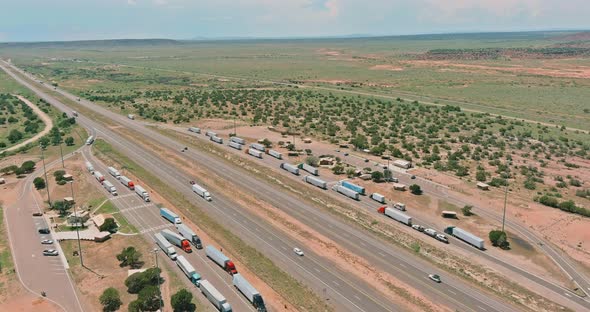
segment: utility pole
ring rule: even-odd
[[[62,168],[66,168],[65,167],[63,156],[62,145],[62,141],[60,138],[59,148],[60,146],[60,152],[62,164]]]
[[[162,298],[161,283],[160,274],[158,271],[158,280],[159,298],[159,311],[162,311]],[[154,247],[153,251],[155,256],[155,260],[156,268],[159,269],[157,253],[158,253],[158,248]]]
[[[78,248],[81,265],[83,268],[84,266],[83,261],[83,257],[81,248],[81,244],[79,232],[79,228],[78,224],[81,219],[78,215],[77,212],[76,205],[73,188],[73,180],[69,182],[71,190],[71,194],[74,204],[74,212],[76,223],[76,230],[77,236]]]
[[[234,115],[234,136],[237,136],[236,123],[236,118]]]
[[[45,147],[42,145],[40,145],[42,155],[42,159],[44,172],[45,179],[47,190],[48,203],[50,208],[52,207],[51,198],[50,200],[49,181],[47,175],[45,163],[44,158],[44,151]]]
[[[507,204],[508,186],[508,180],[506,180],[505,195],[504,206],[503,210],[502,227],[502,232],[504,232],[505,226],[506,208]]]

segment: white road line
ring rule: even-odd
[[[400,266],[404,268],[407,268],[407,266],[402,263],[399,263],[399,267]]]
[[[569,293],[565,292],[564,293],[565,295],[569,297],[572,297]]]
[[[477,307],[482,310],[484,311],[488,311],[486,309],[478,305]]]
[[[283,246],[281,246],[282,249],[287,250],[287,248]]]
[[[321,272],[319,269],[315,268],[314,269],[315,271],[319,273]]]
[[[361,301],[361,298],[359,296],[355,295],[353,296],[359,301]]]
[[[453,294],[453,295],[457,295],[456,294],[455,292],[451,290],[446,290],[449,292]]]
[[[341,285],[336,281],[332,281],[332,283],[339,287]]]
[[[382,257],[386,257],[386,255],[382,252],[378,252]]]

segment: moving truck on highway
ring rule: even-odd
[[[231,312],[232,310],[231,306],[223,295],[207,280],[202,280],[199,284],[199,288],[205,296],[219,311],[224,312]]]
[[[304,163],[302,163],[298,165],[298,168],[308,172],[315,176],[319,176],[319,169]]]
[[[238,143],[234,142],[229,142],[229,144],[228,145],[233,148],[239,150],[243,149],[242,148],[242,145]]]
[[[90,162],[86,161],[85,164],[88,171],[92,174],[93,174],[95,170],[94,169],[93,165]]]
[[[258,312],[265,312],[266,308],[262,297],[258,291],[240,274],[233,274],[233,285],[251,302]]]
[[[344,187],[342,185],[336,184],[331,188],[335,191],[353,199],[358,200],[359,200],[360,197],[358,192],[352,190]]]
[[[168,240],[168,241],[176,246],[180,247],[184,252],[191,253],[192,251],[189,241],[178,234],[175,233],[170,230],[166,229],[165,229],[161,231],[162,236]]]
[[[94,136],[90,136],[86,141],[86,145],[91,145],[94,141]]]
[[[206,247],[206,255],[220,266],[226,271],[232,275],[237,273],[237,270],[233,262],[226,256],[220,251],[213,247],[213,246],[210,245]]]
[[[395,220],[407,225],[410,226],[412,225],[412,218],[409,216],[395,209],[387,207],[388,206],[383,206],[378,209],[378,213],[384,214]]]
[[[209,201],[213,200],[212,199],[209,192],[204,188],[197,184],[193,184],[192,187],[193,192],[197,193],[197,194],[205,199],[205,200]]]
[[[160,208],[160,214],[161,216],[174,224],[178,224],[182,223],[181,219],[178,215],[166,208]]]
[[[378,193],[372,193],[370,196],[370,198],[380,203],[385,203],[385,197],[382,195]]]
[[[110,181],[106,180],[102,183],[105,189],[114,196],[116,196],[118,195],[117,191],[115,187]]]
[[[234,136],[230,138],[230,142],[233,142],[241,145],[245,145],[246,141],[244,139],[237,137]]]
[[[121,175],[120,174],[118,170],[113,167],[109,167],[107,168],[109,173],[109,174],[116,178],[117,179],[119,179]]]
[[[249,148],[246,150],[247,154],[248,154],[255,157],[263,159],[262,158],[263,152],[250,148]]]
[[[177,263],[177,265],[189,279],[192,283],[198,286],[201,279],[201,277],[190,263],[183,255],[177,257],[176,265]]]
[[[212,131],[208,130],[209,131],[206,131],[205,135],[209,137],[216,136],[217,136],[217,133],[216,133]]]
[[[138,185],[135,185],[134,188],[135,192],[146,202],[149,202],[150,200],[149,193],[142,187]]]
[[[324,181],[316,177],[307,175],[303,179],[304,181],[311,184],[321,188],[323,189],[327,189],[327,182]]]
[[[125,176],[120,176],[120,177],[119,181],[124,185],[131,190],[134,190],[134,184],[130,179]]]
[[[450,226],[445,229],[444,232],[460,239],[478,248],[479,249],[483,250],[485,249],[484,244],[484,240],[474,235],[473,234],[462,229],[454,226]]]
[[[360,194],[361,195],[365,195],[365,188],[347,181],[344,180],[339,183],[344,187],[354,191]]]
[[[282,159],[282,153],[279,152],[271,149],[272,150],[267,150],[266,153],[271,156],[277,159]]]
[[[219,137],[215,136],[210,136],[210,140],[217,143],[222,144],[223,144],[223,139]]]
[[[280,166],[280,168],[285,170],[293,174],[298,175],[299,175],[299,168],[296,166],[291,164],[285,163],[281,163]]]
[[[170,259],[175,260],[177,259],[177,255],[175,250],[172,244],[166,239],[164,237],[161,233],[157,233],[154,235],[156,243],[164,252]]]
[[[263,152],[265,152],[265,148],[264,145],[257,143],[252,143],[251,145],[250,143],[250,148]]]
[[[197,127],[190,127],[189,126],[188,131],[199,134],[201,131],[201,129]]]
[[[176,227],[179,233],[190,242],[198,249],[202,249],[202,244],[200,238],[195,234],[193,230],[189,228],[186,224],[176,224]]]
[[[94,173],[93,174],[97,181],[99,181],[101,183],[105,180],[104,175],[98,171],[94,171]]]

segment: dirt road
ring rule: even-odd
[[[35,105],[27,99],[20,95],[16,95],[19,99],[28,105],[39,117],[45,124],[45,128],[39,133],[33,137],[22,142],[14,146],[8,148],[4,150],[0,153],[18,149],[23,146],[35,141],[49,133],[53,126],[53,122],[51,118],[47,114],[42,111]]]

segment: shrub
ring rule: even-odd
[[[44,189],[46,186],[45,180],[44,179],[40,177],[36,177],[33,182],[34,185],[37,190]]]
[[[118,310],[122,304],[119,293],[116,288],[110,287],[106,289],[105,289],[101,296],[100,295],[99,300],[100,302],[103,307],[103,311],[106,312],[113,312]]]
[[[422,193],[421,187],[420,186],[416,184],[411,184],[409,188],[412,194],[417,195],[421,195]]]

